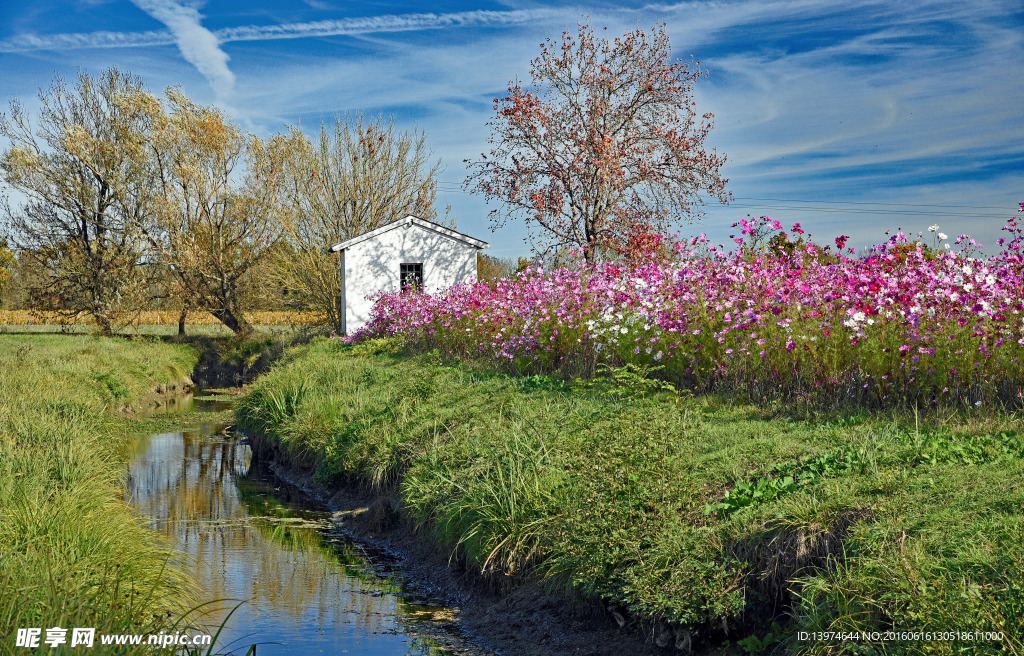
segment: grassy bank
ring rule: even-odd
[[[140,522],[123,500],[123,479],[130,446],[128,421],[117,412],[138,403],[158,386],[180,385],[196,363],[195,351],[187,347],[152,342],[57,335],[0,335],[0,630],[0,653],[14,651],[14,631],[27,627],[96,627],[99,634],[166,625],[167,613],[178,616],[188,584],[177,573],[162,542]]]
[[[708,396],[691,398],[624,368],[601,380],[568,384],[549,377],[508,377],[444,362],[436,356],[402,354],[386,341],[347,346],[324,340],[299,348],[254,385],[237,414],[259,449],[274,450],[292,464],[314,470],[324,485],[356,480],[399,489],[403,512],[469,565],[497,582],[540,577],[568,596],[602,600],[611,614],[672,649],[729,644],[755,654],[772,647],[800,653],[835,653],[844,649],[866,653],[1019,653],[1024,649],[1024,485],[1024,441],[1019,418],[960,414],[803,416]],[[800,631],[1002,631],[1003,641],[914,637],[874,643],[797,639]]]

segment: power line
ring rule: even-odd
[[[899,203],[893,202],[887,203],[879,202],[857,201],[836,201],[769,198],[743,197],[737,197],[737,200],[750,201],[784,202],[805,203],[813,203],[845,205],[883,206],[906,207],[927,207],[945,209],[982,209],[1007,210],[1002,206],[952,205],[947,205],[916,203]]]
[[[1002,214],[929,211],[921,211],[894,209],[881,209],[875,210],[863,208],[851,208],[847,209],[832,207],[820,207],[806,206],[802,207],[775,205],[773,206],[735,203],[726,206],[730,208],[811,212],[830,214],[859,214],[876,215],[881,214],[893,216],[923,216],[969,218],[992,218],[1003,219],[1007,216]]]
[[[742,209],[780,210],[845,214],[877,214],[881,211],[891,215],[920,216],[938,216],[964,218],[991,218],[1002,219],[1015,212],[1013,207],[969,205],[945,205],[939,204],[855,201],[839,201],[744,197],[737,197],[727,207]],[[441,182],[437,184],[438,190],[448,193],[470,193],[454,182]],[[769,206],[757,204],[750,204],[750,201],[780,203],[806,203],[806,206],[777,205]],[[960,212],[947,210],[987,210],[1000,210],[1006,214]],[[904,207],[921,209],[911,210],[899,209]],[[944,211],[934,211],[923,208],[931,208]]]

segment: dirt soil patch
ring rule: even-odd
[[[595,603],[573,602],[549,593],[541,583],[517,582],[499,586],[465,570],[454,556],[435,545],[429,535],[402,519],[398,501],[393,491],[374,492],[360,485],[329,490],[315,483],[311,474],[290,468],[275,460],[264,464],[279,477],[325,504],[332,512],[341,529],[353,537],[391,555],[401,563],[401,568],[424,591],[446,605],[459,608],[463,630],[481,646],[504,656],[662,656],[679,653],[673,643],[662,649],[653,643],[655,636],[644,636],[634,627],[619,628],[614,611]]]

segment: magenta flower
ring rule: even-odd
[[[711,244],[705,235],[672,242],[669,257],[638,264],[615,262],[547,270],[534,266],[511,278],[454,287],[437,294],[378,294],[369,324],[347,341],[394,334],[417,346],[486,359],[519,372],[587,369],[574,363],[659,363],[665,374],[687,380],[688,387],[742,386],[742,381],[770,381],[774,389],[797,389],[806,384],[820,390],[861,390],[891,380],[884,394],[907,394],[928,401],[946,387],[951,401],[972,388],[1024,385],[1024,233],[1014,219],[1007,223],[1003,251],[984,260],[974,256],[978,244],[964,234],[958,242],[967,250],[928,251],[901,232],[855,257],[831,256],[810,242],[801,249],[774,251],[766,247],[772,233],[783,236],[781,221],[761,216],[736,223],[749,240],[735,238],[742,248],[730,253]],[[841,235],[833,240],[840,251],[847,247],[849,236]],[[921,371],[916,370],[914,357],[928,357]],[[793,225],[793,234],[805,234],[799,224]],[[965,359],[978,352],[980,362]]]

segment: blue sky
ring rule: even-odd
[[[510,79],[527,77],[540,43],[586,16],[613,35],[664,21],[677,57],[698,60],[709,74],[696,87],[697,108],[717,116],[708,144],[729,157],[724,172],[736,201],[726,208],[710,202],[700,223],[679,225],[680,234],[702,233],[725,241],[731,223],[750,214],[768,214],[788,224],[798,220],[823,243],[842,232],[858,247],[882,240],[886,230],[926,231],[934,223],[949,235],[968,233],[990,246],[1024,197],[1024,7],[1018,0],[934,1],[802,0],[639,3],[413,2],[270,1],[94,0],[20,3],[4,0],[0,8],[0,104],[16,97],[33,109],[35,94],[58,74],[72,79],[80,67],[96,74],[112,64],[140,75],[154,92],[178,84],[194,101],[219,104],[247,129],[265,136],[299,122],[311,132],[324,119],[343,112],[392,113],[401,127],[420,127],[445,167],[438,201],[452,204],[460,230],[491,242],[495,256],[526,255],[525,230],[513,224],[492,234],[483,200],[461,191],[464,159],[485,152],[493,98],[503,94]]]

